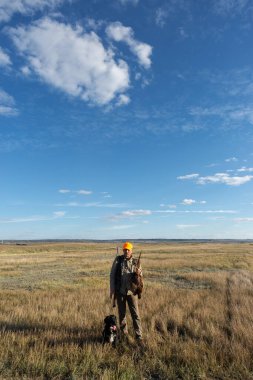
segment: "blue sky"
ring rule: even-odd
[[[252,47],[253,25],[253,6],[251,0],[109,0],[1,0],[0,5],[0,165],[1,172],[0,203],[0,239],[87,238],[97,239],[172,238],[253,238],[253,51]]]

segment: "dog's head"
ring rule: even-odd
[[[117,322],[117,319],[115,315],[109,315],[105,317],[104,321],[105,325],[109,327],[114,326],[116,326]]]

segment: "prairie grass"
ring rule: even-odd
[[[253,379],[253,260],[252,244],[216,244],[212,243],[200,244],[136,244],[135,252],[143,251],[142,264],[145,282],[145,289],[140,303],[145,349],[140,349],[133,339],[128,343],[120,343],[116,349],[100,343],[104,317],[113,312],[109,298],[109,271],[117,248],[110,243],[70,243],[66,244],[33,244],[26,246],[4,245],[0,247],[0,379],[76,379],[124,380],[141,379],[229,380],[233,379],[248,380]]]

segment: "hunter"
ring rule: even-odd
[[[133,273],[138,273],[136,274],[142,277],[142,271],[138,259],[132,257],[133,245],[129,242],[125,242],[123,245],[123,255],[117,255],[112,265],[110,276],[110,297],[117,301],[119,318],[120,328],[123,337],[127,337],[128,331],[127,327],[126,312],[126,303],[128,306],[131,316],[135,333],[136,340],[142,343],[142,332],[141,323],[138,305],[138,299],[137,295],[134,295],[132,290],[132,283]]]

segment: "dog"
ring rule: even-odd
[[[103,344],[108,343],[109,343],[114,347],[116,347],[118,339],[117,323],[117,319],[115,315],[109,315],[105,317],[104,322],[104,327],[102,335],[103,337]]]

